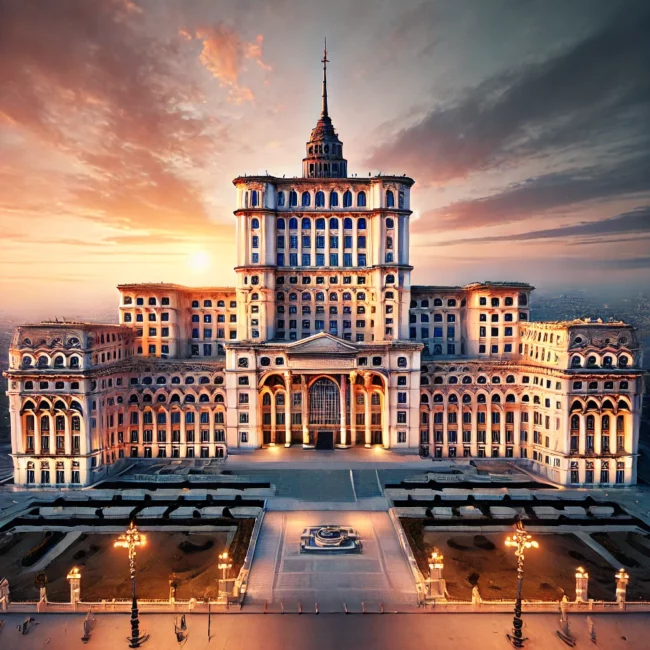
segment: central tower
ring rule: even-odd
[[[303,178],[347,178],[347,160],[343,159],[342,143],[339,139],[328,113],[327,80],[327,50],[325,45],[323,60],[322,105],[321,114],[316,126],[312,131],[310,138],[306,145],[306,156],[303,160]]]

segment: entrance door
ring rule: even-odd
[[[319,431],[317,435],[316,449],[327,450],[334,450],[334,431]]]

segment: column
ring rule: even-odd
[[[303,445],[309,445],[310,442],[309,437],[308,405],[308,394],[305,374],[301,375],[301,404],[303,439]]]
[[[507,454],[505,453],[506,445],[506,413],[505,409],[500,412],[500,427],[499,425],[500,433],[499,456],[503,458]]]
[[[213,411],[208,411],[209,429],[209,453],[210,457],[215,457],[216,455],[215,425],[214,419],[215,419]]]
[[[368,449],[372,446],[371,431],[371,396],[369,388],[370,384],[370,376],[364,376],[364,395],[365,417],[365,445]]]
[[[521,441],[520,437],[521,421],[521,413],[519,409],[514,411],[514,416],[513,433],[514,437],[513,452],[513,457],[518,458],[521,456]]]
[[[472,412],[471,435],[471,453],[472,457],[478,457],[478,406],[476,400],[476,396],[473,396],[474,400],[472,403]]]
[[[341,446],[348,446],[347,440],[346,421],[346,398],[347,388],[346,375],[341,373],[340,378],[340,409],[341,413],[340,424],[340,442]]]
[[[356,397],[354,389],[357,375],[356,371],[351,371],[349,379],[350,383],[350,440],[349,444],[352,445],[356,444]]]
[[[443,443],[442,456],[446,459],[448,456],[448,415],[449,411],[448,402],[448,396],[445,396],[443,404]]]
[[[601,438],[602,432],[602,415],[597,413],[594,417],[594,451],[596,456],[600,456],[602,452]]]
[[[276,442],[276,394],[271,394],[271,446],[274,446]]]
[[[285,406],[285,447],[290,447],[291,443],[291,372],[285,372],[284,374],[286,387]]]
[[[65,426],[64,439],[65,451],[65,455],[69,457],[72,453],[71,422],[71,417],[70,413],[66,413],[64,417]]]
[[[181,457],[185,457],[186,449],[187,445],[186,444],[186,411],[182,410],[180,413],[180,449],[179,453]],[[172,446],[172,456],[173,454],[173,444]]]
[[[586,446],[586,416],[583,414],[579,414],[579,455],[583,456],[585,454]]]
[[[386,449],[390,448],[390,405],[388,388],[385,388],[382,397],[382,443],[384,448]],[[407,436],[410,426],[410,422],[406,425],[407,429]]]

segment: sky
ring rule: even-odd
[[[16,317],[39,318],[90,312],[117,305],[117,283],[161,281],[200,286],[234,284],[234,178],[241,174],[300,175],[305,143],[319,115],[322,45],[327,36],[329,109],[352,173],[407,174],[416,180],[412,195],[411,250],[414,284],[457,284],[486,280],[524,280],[543,290],[583,288],[610,293],[650,289],[650,4],[645,0],[253,0],[0,0],[0,312]]]

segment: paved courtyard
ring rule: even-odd
[[[333,512],[267,512],[257,545],[245,604],[263,605],[267,600],[274,611],[279,611],[281,600],[287,609],[296,611],[299,603],[313,612],[316,601],[321,612],[342,612],[345,603],[350,611],[361,611],[362,602],[370,609],[379,610],[379,604],[402,608],[417,605],[414,581],[388,514],[384,512],[339,511]],[[330,523],[352,525],[359,531],[363,545],[363,553],[339,556],[331,555],[315,557],[300,553],[299,543],[302,530],[307,526]]]

